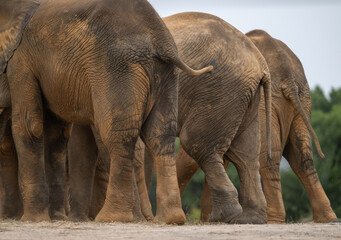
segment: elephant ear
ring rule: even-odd
[[[29,21],[39,6],[41,1],[37,0],[0,0],[0,73],[3,73],[7,65],[8,60],[10,59],[13,54],[14,50],[16,49],[20,42],[23,31],[26,25]]]

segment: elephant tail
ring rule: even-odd
[[[325,157],[324,153],[323,153],[319,142],[316,134],[312,127],[308,118],[301,104],[301,102],[299,98],[298,93],[299,92],[295,91],[291,94],[287,94],[287,96],[292,103],[297,112],[298,111],[302,118],[309,132],[312,137],[316,147],[317,151],[318,154],[320,158],[324,159]]]
[[[191,75],[197,76],[207,72],[211,72],[214,70],[215,66],[215,60],[213,60],[211,61],[209,66],[203,68],[198,70],[195,70],[190,67],[186,64],[179,58],[173,58],[169,60],[174,63],[176,67],[180,68],[182,70],[187,73]]]
[[[271,148],[271,123],[272,109],[272,105],[271,86],[271,80],[269,71],[266,71],[263,76],[262,81],[264,92],[265,103],[266,117],[266,124],[267,144],[267,155],[268,159],[272,159]]]

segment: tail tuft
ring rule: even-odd
[[[211,73],[213,73],[216,67],[216,60],[214,59],[210,62],[209,66],[210,64],[213,68],[211,71]]]

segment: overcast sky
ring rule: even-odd
[[[190,11],[199,11],[213,14],[223,19],[231,24],[244,33],[254,29],[262,29],[268,32],[272,36],[281,40],[287,44],[300,59],[304,67],[307,78],[311,88],[320,85],[327,94],[332,88],[341,88],[341,0],[334,0],[241,0],[174,0],[170,1],[158,0],[149,0],[161,17],[169,16],[176,13]]]

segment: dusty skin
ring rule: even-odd
[[[243,225],[207,224],[203,225],[197,224],[187,224],[183,226],[167,225],[160,225],[148,223],[136,224],[104,223],[96,223],[92,222],[80,223],[76,223],[59,221],[51,222],[31,223],[15,221],[0,221],[0,239],[50,239],[79,239],[83,240],[92,239],[158,239],[166,240],[181,239],[239,239],[237,240],[251,239],[255,240],[260,239],[319,239],[341,239],[341,227],[340,223],[330,224],[316,224],[312,223],[300,224],[281,224],[259,225]]]

